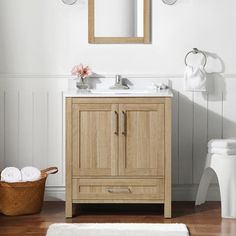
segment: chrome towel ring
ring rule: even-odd
[[[168,5],[172,5],[176,3],[178,1],[176,0],[162,0],[163,2],[164,3]]]
[[[189,55],[189,54],[193,53],[194,54],[198,54],[199,53],[203,55],[204,57],[204,61],[205,59],[203,66],[204,68],[206,66],[207,62],[207,58],[206,54],[202,51],[198,50],[197,48],[193,48],[193,50],[192,50],[186,54],[185,59],[185,65],[188,66],[187,59],[187,58]]]
[[[67,5],[72,5],[76,3],[78,1],[76,0],[62,0],[63,3]]]

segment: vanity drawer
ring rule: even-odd
[[[72,184],[73,182],[73,187],[72,194],[73,200],[100,200],[98,199],[105,200],[164,200],[164,179],[73,179]]]

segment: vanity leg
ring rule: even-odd
[[[66,127],[66,159],[66,197],[65,212],[65,216],[66,218],[70,218],[73,217],[73,212],[72,193],[72,122],[72,98],[67,98],[66,101],[66,111],[65,109],[66,115],[66,119],[65,123]]]
[[[72,209],[73,208],[72,205],[71,201],[70,204],[67,200],[66,203],[65,209],[66,207],[65,212],[65,217],[68,218],[72,218],[73,214],[72,210],[73,211]]]
[[[171,106],[171,99],[167,98],[166,97],[165,108],[165,130],[166,134],[165,135],[165,189],[164,212],[164,217],[167,218],[171,218],[171,212],[172,214],[171,207],[172,202],[171,197],[172,193],[171,188],[172,188],[171,183],[171,138],[172,140],[171,131]]]
[[[72,218],[73,216],[74,214],[75,216],[76,208],[76,204],[74,204],[70,202],[66,202],[65,217],[68,218]]]
[[[164,207],[164,217],[167,218],[171,218],[172,216],[172,212],[171,207],[172,209],[171,204],[171,202],[165,202]]]

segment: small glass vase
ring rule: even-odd
[[[89,86],[88,82],[86,78],[79,77],[76,82],[76,86],[79,90],[84,91],[88,91],[89,90]]]

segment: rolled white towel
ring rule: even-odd
[[[21,182],[22,178],[21,172],[18,168],[14,167],[8,167],[4,169],[1,173],[1,181],[12,183],[19,182]]]
[[[208,148],[208,153],[213,154],[229,155],[236,155],[236,149],[232,149],[220,148]]]
[[[40,170],[34,167],[28,166],[29,167],[25,167],[21,169],[22,179],[22,181],[35,181],[39,179],[40,179],[41,175],[41,174]]]
[[[208,147],[211,148],[219,148],[232,149],[236,149],[236,139],[232,138],[233,139],[213,139],[208,142]]]

